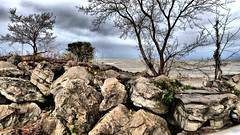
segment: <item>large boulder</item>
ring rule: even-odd
[[[171,134],[168,128],[168,125],[165,119],[162,118],[157,115],[151,113],[144,110],[138,110],[133,116],[129,123],[122,128],[122,133],[120,134],[129,135],[171,135]]]
[[[210,123],[211,128],[216,129],[222,128],[224,125],[228,123],[230,118],[229,118],[231,110],[235,107],[235,105],[237,98],[235,95],[228,93],[211,92],[204,90],[189,90],[185,91],[182,91],[174,95],[175,99],[172,106],[171,111],[172,116],[171,117],[169,121],[172,124],[180,127],[186,131],[196,131],[201,127],[202,127],[204,123]]]
[[[166,114],[168,111],[168,105],[163,102],[162,99],[162,98],[164,94],[166,92],[158,88],[152,83],[150,83],[150,80],[142,77],[140,78],[139,78],[133,82],[133,84],[130,90],[130,98],[133,103],[136,107],[144,108],[149,110],[157,114]]]
[[[37,122],[37,120],[41,119],[41,110],[38,106],[38,105],[34,103],[30,103],[20,104],[13,103],[10,105],[0,105],[0,128],[2,127],[3,129],[8,128],[16,129],[21,128],[25,126],[28,126],[32,124]]]
[[[158,116],[151,113],[147,112],[144,110],[140,110],[135,113],[134,114],[127,109],[124,105],[120,104],[104,116],[101,119],[92,130],[88,133],[89,135],[104,134],[125,135],[170,135],[170,131],[168,130],[167,121],[162,118]]]
[[[121,129],[123,127],[130,121],[129,112],[128,108],[121,104],[119,104],[119,105],[109,112],[103,116],[99,122],[96,125],[88,134],[89,135],[96,135],[97,133],[100,134],[108,134],[117,135]]]
[[[0,94],[7,98],[9,100],[16,103],[27,102],[37,102],[42,103],[46,102],[46,100],[44,96],[37,87],[33,85],[30,81],[21,79],[19,78],[1,77],[0,78]]]
[[[8,62],[2,61],[0,61],[0,77],[22,77],[24,74],[24,72],[18,69],[17,66],[14,65]]]
[[[54,116],[59,117],[63,119],[67,122],[67,127],[69,128],[77,122],[75,121],[79,121],[77,126],[74,130],[75,132],[79,134],[83,134],[89,131],[95,123],[96,123],[100,116],[99,107],[100,104],[102,99],[101,93],[96,91],[94,88],[88,85],[88,80],[79,78],[81,79],[72,79],[67,82],[63,85],[59,85],[54,89],[53,89],[55,105],[55,109],[53,113]],[[81,128],[80,132],[76,129]]]
[[[125,89],[125,86],[119,82],[116,78],[108,78],[110,79],[106,79],[102,87],[102,88],[101,92],[104,97],[104,99],[101,103],[99,108],[100,110],[101,111],[106,111],[111,108],[116,106],[122,103],[126,103],[127,101],[127,93]]]
[[[30,81],[39,88],[42,93],[46,96],[48,96],[50,93],[50,87],[53,81],[58,78],[58,77],[64,73],[64,69],[62,65],[60,64],[55,63],[51,63],[43,61],[44,62],[39,63],[33,71],[31,76],[31,80]]]
[[[92,76],[85,68],[78,66],[74,66],[76,67],[72,67],[68,70],[62,75],[57,79],[55,80],[51,86],[51,89],[55,89],[56,90],[55,88],[59,86],[63,86],[64,87],[67,83],[69,81],[75,79],[83,79],[87,81],[87,84],[91,82],[89,81],[92,80]],[[54,95],[59,91],[50,90],[52,91],[50,92]]]

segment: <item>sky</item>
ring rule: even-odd
[[[44,12],[52,12],[55,17],[56,15],[56,22],[54,26],[53,32],[55,36],[57,36],[55,43],[58,51],[62,51],[66,49],[68,44],[77,41],[83,41],[90,42],[96,49],[96,58],[139,58],[140,52],[136,48],[137,42],[131,39],[120,39],[120,34],[121,34],[117,28],[113,27],[113,23],[109,21],[102,25],[98,31],[89,31],[92,27],[91,20],[92,22],[93,17],[84,14],[78,11],[77,6],[86,4],[86,0],[0,0],[0,35],[5,35],[8,33],[7,26],[10,22],[9,17],[9,8],[17,8],[17,14],[21,14],[25,15]],[[212,57],[214,46],[207,47],[201,48],[196,51],[185,58],[195,59],[199,59],[208,57]],[[21,45],[17,43],[10,47],[5,43],[0,45],[0,53],[5,53],[4,51],[21,51]],[[190,38],[185,37],[191,37],[192,34],[197,32],[190,30],[174,33],[180,37],[179,39],[187,43]],[[240,14],[240,10],[237,5],[240,5],[240,0],[236,0],[235,4],[228,5],[231,7],[233,16],[236,16]],[[24,50],[32,50],[32,48],[28,45],[24,45]],[[235,42],[240,44],[240,38]],[[236,23],[234,25],[239,26],[240,24]],[[206,24],[206,21],[201,22]],[[26,51],[23,52],[26,53]]]

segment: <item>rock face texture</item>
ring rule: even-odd
[[[38,106],[37,104],[33,103],[29,103],[18,105],[20,104],[13,103],[10,105],[0,105],[0,129],[9,127],[14,128],[16,128],[20,127],[27,126],[37,121],[41,116],[41,110]]]
[[[116,106],[122,103],[126,103],[127,101],[127,93],[125,89],[125,86],[119,82],[116,78],[108,78],[110,79],[106,79],[102,87],[102,88],[101,92],[104,98],[99,107],[100,111],[106,111],[111,108]]]
[[[174,125],[179,126],[186,131],[197,131],[197,129],[201,127],[204,123],[208,121],[210,122],[210,126],[215,129],[222,128],[229,120],[229,116],[231,111],[234,107],[236,102],[236,95],[231,94],[229,93],[223,94],[216,92],[211,92],[204,90],[190,90],[186,91],[182,91],[179,93],[174,95],[176,100],[173,105],[171,111],[173,120],[169,122]]]
[[[104,134],[125,135],[170,135],[170,131],[168,129],[167,122],[162,118],[156,115],[150,113],[143,110],[140,110],[130,116],[130,112],[129,111],[124,105],[120,104],[104,116],[97,124],[88,134],[91,135],[100,134]]]
[[[239,123],[240,123],[240,102],[239,100],[236,104],[235,108],[232,110],[231,115],[231,119],[234,121],[232,122]]]
[[[16,103],[27,102],[38,102],[42,103],[46,102],[46,100],[44,96],[36,86],[35,86],[29,81],[17,78],[4,77],[0,77],[0,94],[7,98],[9,100]]]
[[[20,63],[22,61],[21,56],[17,55],[13,55],[15,56],[11,56],[8,60],[7,58],[7,62],[8,62],[12,64],[17,66],[19,62]]]
[[[30,81],[39,88],[42,93],[46,96],[48,96],[50,93],[50,87],[53,81],[58,77],[64,73],[64,70],[62,65],[58,64],[53,64],[44,61],[44,62],[39,63],[35,69],[33,71],[31,76],[31,80]]]
[[[81,79],[73,79],[69,81],[63,86],[59,86],[54,89],[58,89],[54,93],[55,109],[53,113],[54,116],[60,117],[66,121],[67,121],[67,126],[69,127],[75,123],[75,121],[80,121],[77,125],[81,127],[81,131],[79,131],[79,134],[83,134],[90,130],[94,123],[96,123],[100,116],[99,110],[99,106],[102,99],[101,93],[96,91],[94,88],[88,85],[88,81],[85,80],[87,79],[83,79],[79,78]]]
[[[74,66],[76,67],[72,67],[69,69],[62,75],[57,79],[54,82],[51,86],[51,89],[55,89],[56,87],[60,86],[64,87],[70,79],[71,80],[76,79],[80,79],[80,78],[85,80],[87,81],[87,85],[90,81],[88,81],[92,79],[92,75],[90,73],[89,74],[85,68],[78,66]],[[55,95],[57,91],[52,90],[51,92]]]
[[[144,108],[149,110],[157,114],[166,114],[168,111],[168,106],[161,100],[164,93],[164,91],[154,86],[154,84],[150,83],[150,80],[145,78],[141,77],[134,82],[132,87],[130,91],[130,98],[133,103],[136,107]]]
[[[67,127],[62,123],[61,119],[54,117],[48,117],[43,121],[43,125],[42,130],[44,134],[51,135],[64,135],[68,133],[67,131]]]
[[[17,66],[14,65],[8,62],[2,61],[0,61],[0,77],[22,77],[24,74],[24,72],[18,69]]]

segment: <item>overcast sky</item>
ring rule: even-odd
[[[79,12],[75,6],[78,6],[86,3],[85,0],[0,0],[0,34],[4,35],[8,33],[7,26],[10,22],[8,16],[9,18],[9,8],[17,8],[17,14],[21,14],[26,15],[35,13],[48,12],[52,12],[56,17],[56,21],[53,32],[55,36],[57,36],[55,44],[58,44],[58,50],[63,50],[67,48],[67,44],[77,41],[86,41],[91,43],[97,49],[96,56],[98,58],[104,57],[105,58],[139,58],[139,54],[140,54],[136,48],[136,42],[132,40],[128,39],[120,39],[119,36],[120,34],[117,28],[111,27],[113,26],[110,21],[103,25],[99,30],[94,32],[90,31],[91,27],[92,27],[91,22],[92,17]],[[211,57],[214,46],[209,47],[200,49],[186,58],[202,58]],[[236,0],[236,2],[230,5],[231,7],[233,16],[236,16],[240,14],[239,4],[240,6],[240,0]],[[190,35],[196,31],[186,31],[184,32],[175,33],[181,38],[178,40],[185,39],[183,40],[189,39]],[[6,44],[0,44],[0,49],[0,53],[4,53],[1,49],[2,48],[5,50],[14,50]],[[13,47],[21,52],[21,45],[17,44],[14,44]],[[25,44],[24,49],[27,50],[31,50],[32,48]],[[240,27],[240,22],[233,24]],[[240,43],[240,41],[236,41],[236,43]]]

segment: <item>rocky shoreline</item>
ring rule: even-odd
[[[239,90],[235,89],[240,87],[240,75],[234,75],[226,77],[220,81],[209,81],[205,87],[200,88],[196,88],[179,84],[177,78],[169,78],[164,76],[152,77],[145,72],[133,73],[121,70],[113,66],[107,65],[97,65],[90,63],[83,63],[70,61],[66,64],[60,63],[53,63],[44,61],[40,62],[35,65],[13,57],[9,61],[0,61],[0,134],[6,135],[25,134],[58,135],[72,134],[81,135],[105,135],[109,134],[120,135],[176,135],[192,135],[207,132],[216,132],[223,128],[240,123],[240,104],[238,100],[238,96]],[[158,86],[158,84],[172,84],[171,89],[166,90]],[[182,88],[176,91],[175,83]]]

